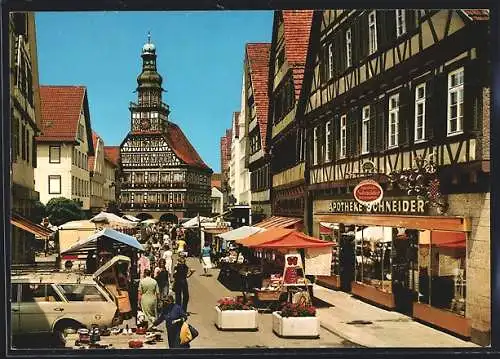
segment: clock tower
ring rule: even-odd
[[[156,57],[157,59],[155,46],[151,41],[151,36],[148,32],[148,41],[143,47],[141,56],[143,61],[142,67],[142,71],[137,78],[138,85],[136,90],[137,96],[137,104],[131,103],[129,108],[131,112],[131,129],[133,133],[147,132],[148,133],[166,131],[166,122],[170,113],[169,106],[162,102],[162,92],[164,91],[162,87],[162,76],[157,72]]]

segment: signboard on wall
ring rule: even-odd
[[[354,188],[353,195],[356,201],[363,205],[369,207],[373,204],[377,203],[381,201],[383,197],[383,190],[381,186],[375,181],[371,180],[362,181]]]
[[[377,203],[373,203],[369,205],[362,204],[355,200],[335,200],[330,202],[328,210],[333,213],[353,213],[390,214],[425,214],[427,210],[427,207],[424,200],[416,199],[386,199],[380,201]]]

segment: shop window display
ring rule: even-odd
[[[466,280],[466,235],[462,232],[425,231],[420,233],[418,250],[419,270],[419,284],[417,288],[419,294],[418,299],[420,303],[424,303],[440,309],[451,311],[459,315],[465,316]]]
[[[331,275],[340,275],[339,245],[341,232],[340,225],[336,223],[320,223],[320,239],[335,243],[332,247]]]

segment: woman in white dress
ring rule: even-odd
[[[212,268],[211,257],[211,249],[207,242],[205,242],[204,246],[201,251],[201,258],[205,275],[209,274],[208,273],[208,269]]]
[[[172,275],[173,275],[172,271],[173,267],[173,258],[172,260],[173,253],[169,245],[167,245],[163,254],[163,258],[165,261],[165,268],[168,273],[170,279],[172,279]]]

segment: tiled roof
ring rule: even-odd
[[[219,189],[221,188],[221,182],[220,178],[219,180],[216,180],[212,179],[211,182],[211,187],[215,187]]]
[[[313,14],[313,10],[282,10],[284,26],[284,35],[285,57],[288,65],[292,68],[296,99],[299,98],[304,75],[304,71],[309,43]]]
[[[40,126],[42,134],[36,140],[42,142],[55,141],[65,142],[77,140],[78,123],[84,102],[86,88],[82,86],[40,86],[41,110],[42,118]]]
[[[105,159],[106,159],[115,165],[118,166],[120,161],[120,147],[118,146],[104,146],[104,151]]]
[[[467,16],[473,20],[478,21],[484,21],[489,20],[489,10],[485,9],[465,9],[467,10],[463,10],[463,11]]]
[[[171,122],[167,122],[167,140],[170,147],[180,159],[189,165],[196,166],[205,169],[210,169],[202,160],[197,152],[186,137],[182,131],[179,126]]]
[[[269,63],[271,43],[251,43],[246,45],[246,52],[248,60],[250,76],[252,84],[253,95],[256,108],[257,119],[260,131],[262,147],[266,148],[266,142],[268,117],[269,99],[268,95]]]
[[[240,112],[234,112],[233,115],[234,122],[235,134],[235,138],[239,138],[239,126]]]

